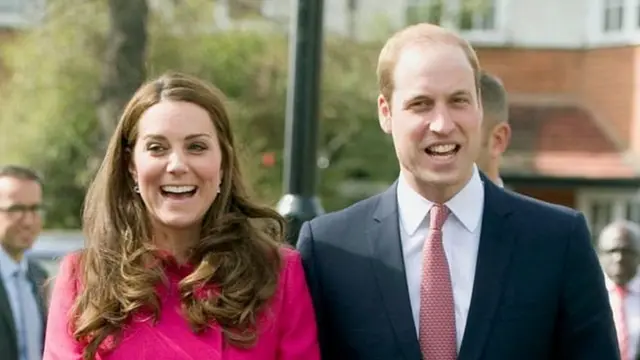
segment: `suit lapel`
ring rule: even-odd
[[[479,358],[488,335],[491,325],[502,291],[502,286],[504,282],[515,241],[514,237],[515,231],[509,219],[511,212],[509,205],[509,195],[497,187],[483,176],[485,191],[485,198],[482,225],[472,297],[465,331],[458,360],[475,360]]]
[[[46,279],[43,275],[35,270],[33,265],[30,262],[27,273],[29,280],[32,285],[32,289],[35,296],[38,307],[40,309],[40,313],[43,325],[46,325],[47,309],[46,301],[47,295],[47,290],[45,285]]]
[[[8,292],[6,291],[4,281],[0,275],[0,309],[3,309],[0,312],[1,316],[5,322],[9,329],[9,335],[13,341],[17,343],[17,332],[13,315],[12,307],[8,296]]]
[[[400,345],[406,359],[418,359],[422,357],[416,335],[416,330],[412,315],[400,238],[397,208],[396,189],[397,183],[388,190],[382,194],[375,210],[372,222],[368,229],[367,238],[371,247],[373,271],[376,277],[385,308],[396,336],[396,340]]]

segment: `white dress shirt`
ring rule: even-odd
[[[628,351],[629,359],[636,359],[637,351],[640,339],[640,269],[638,274],[627,284],[627,294],[624,305],[625,317],[625,322],[627,327],[628,339]],[[615,290],[616,286],[605,274],[605,281],[609,296],[610,303],[613,311],[615,324],[620,322],[619,315],[616,310],[619,307],[621,299]]]
[[[443,227],[443,246],[448,261],[452,282],[455,312],[457,347],[459,352],[464,332],[472,295],[484,204],[484,187],[477,168],[474,166],[473,176],[461,191],[445,204],[451,212]],[[397,192],[401,241],[412,313],[417,335],[419,331],[420,293],[421,278],[422,274],[423,245],[428,235],[429,221],[427,215],[433,204],[413,190],[401,174],[398,181]]]

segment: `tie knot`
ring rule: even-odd
[[[15,271],[14,269],[13,276],[14,278],[19,279],[21,278],[23,272],[22,269],[16,269]]]
[[[443,225],[446,220],[449,213],[449,209],[444,205],[436,204],[431,207],[430,213],[430,229],[435,230],[441,230]]]
[[[617,285],[615,288],[616,291],[619,296],[625,296],[627,293],[627,288],[624,286]]]

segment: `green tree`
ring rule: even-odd
[[[102,71],[97,107],[98,118],[100,126],[100,145],[97,149],[96,155],[100,156],[106,148],[108,140],[116,126],[117,120],[129,99],[144,81],[145,77],[145,60],[147,37],[147,26],[148,8],[146,0],[108,0],[108,30],[105,41],[104,60],[101,67]]]
[[[47,225],[51,227],[78,228],[80,209],[86,187],[92,172],[87,162],[100,144],[101,130],[98,107],[104,70],[103,61],[108,44],[109,24],[108,4],[99,0],[58,0],[41,26],[23,34],[7,45],[3,52],[11,76],[0,88],[0,147],[0,162],[20,162],[36,167],[44,174],[47,182],[46,198],[50,208]],[[281,196],[283,134],[287,71],[287,38],[284,34],[218,30],[211,26],[211,1],[195,0],[188,2],[177,2],[169,9],[149,9],[148,36],[145,58],[147,77],[153,77],[169,69],[184,71],[212,81],[226,93],[247,177],[259,197],[272,204]],[[325,47],[321,112],[320,153],[329,165],[321,171],[320,195],[327,210],[341,207],[363,195],[345,196],[344,185],[349,179],[389,182],[397,175],[395,156],[390,144],[379,130],[375,105],[376,91],[374,74],[378,45],[358,44],[346,39],[329,38]],[[275,153],[276,164],[270,167],[261,162],[263,153]]]

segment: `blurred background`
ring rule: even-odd
[[[594,236],[615,219],[640,220],[640,27],[640,2],[632,0],[325,0],[323,59],[317,168],[319,180],[318,195],[326,212],[336,210],[387,188],[399,174],[391,139],[381,133],[377,122],[375,69],[380,46],[393,31],[415,22],[430,22],[456,29],[475,46],[484,69],[500,78],[509,93],[512,140],[503,162],[502,177],[506,185],[517,192],[584,211]],[[274,206],[283,193],[283,156],[290,20],[297,2],[290,0],[0,0],[0,163],[17,163],[34,167],[45,177],[46,229],[33,251],[44,258],[82,243],[79,232],[81,207],[86,187],[101,158],[106,140],[112,133],[123,105],[144,80],[170,69],[191,73],[213,82],[228,95],[234,129],[243,150],[244,171],[258,197]]]

